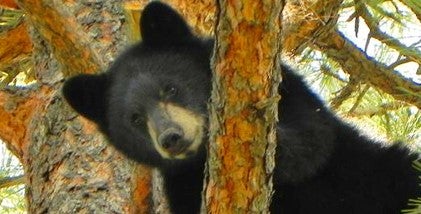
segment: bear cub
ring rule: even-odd
[[[81,75],[71,78],[64,84],[63,93],[66,100],[81,115],[95,122],[113,146],[130,158],[138,162],[158,168],[162,173],[171,211],[178,214],[199,213],[201,204],[201,195],[206,154],[208,116],[207,108],[211,90],[211,79],[210,60],[214,40],[199,38],[193,34],[183,18],[169,6],[159,2],[152,2],[146,6],[141,17],[141,29],[142,41],[128,49],[117,58],[107,72],[96,75]],[[275,191],[270,209],[274,213],[398,213],[407,206],[408,199],[420,196],[417,174],[411,165],[419,157],[400,145],[386,146],[362,136],[353,128],[334,116],[317,96],[311,92],[299,76],[284,65],[282,71],[283,80],[279,88],[282,98],[279,104],[279,121],[277,129],[279,143],[276,153],[276,166],[273,177]]]

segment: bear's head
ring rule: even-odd
[[[204,154],[204,142],[206,142],[207,122],[207,104],[211,88],[210,56],[213,44],[212,40],[202,40],[192,34],[188,26],[180,15],[164,4],[157,2],[149,3],[141,15],[141,28],[142,42],[133,46],[119,56],[107,72],[97,75],[80,75],[72,78],[66,82],[63,88],[63,94],[68,102],[78,113],[95,122],[106,135],[114,146],[129,157],[140,162],[155,165],[182,163],[193,159]]]

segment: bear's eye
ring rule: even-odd
[[[140,114],[136,113],[134,113],[133,115],[132,113],[131,119],[130,117],[132,124],[133,124],[137,126],[142,125],[144,121],[144,119]]]
[[[174,96],[177,95],[178,91],[178,90],[175,86],[171,85],[168,85],[164,88],[163,93],[164,91],[164,96],[165,98],[169,98]]]

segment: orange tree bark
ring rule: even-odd
[[[122,3],[134,3],[135,1],[107,1],[84,2],[70,1],[60,2],[48,0],[35,1],[31,0],[18,0],[20,8],[24,10],[29,28],[29,37],[22,25],[5,36],[19,32],[15,38],[26,38],[25,43],[20,41],[0,39],[4,44],[2,50],[17,41],[20,45],[12,45],[13,51],[2,51],[5,57],[15,53],[28,54],[27,48],[32,48],[28,38],[32,40],[34,45],[33,56],[35,64],[34,68],[37,84],[21,88],[0,89],[0,137],[18,157],[24,165],[28,191],[29,213],[47,212],[51,213],[94,212],[141,213],[158,211],[150,207],[151,187],[150,171],[130,162],[107,146],[104,139],[93,124],[73,112],[61,98],[60,89],[64,78],[79,73],[94,73],[103,71],[114,58],[128,43],[125,26],[127,20],[123,19]],[[178,8],[183,9],[192,6],[185,3]],[[138,6],[142,7],[145,3],[136,1]],[[2,5],[10,1],[1,1]],[[196,25],[201,25],[202,21],[198,21]],[[194,11],[198,14],[204,11]],[[205,20],[199,17],[195,20]],[[166,213],[163,208],[160,213]],[[188,18],[193,19],[194,15]]]
[[[65,77],[78,73],[89,73],[100,72],[127,43],[123,29],[122,10],[119,2],[98,1],[94,3],[69,1],[61,2],[46,0],[39,1],[21,0],[19,4],[26,14],[30,37],[33,42],[34,67],[37,83],[29,86],[16,88],[11,87],[0,90],[0,137],[18,157],[24,166],[27,187],[28,209],[29,213],[72,213],[76,212],[121,213],[141,213],[149,211],[150,183],[149,171],[126,160],[123,156],[107,145],[105,140],[94,125],[71,110],[61,97],[60,90]],[[13,51],[2,51],[7,54],[16,53],[27,53],[27,45],[13,46]],[[12,34],[16,31],[24,32],[22,25],[6,34]],[[28,38],[28,34],[19,34],[20,38]]]
[[[17,9],[18,7],[15,1],[13,0],[0,0],[0,6],[7,7],[5,8],[10,8]]]
[[[368,83],[397,99],[421,108],[421,97],[417,95],[421,93],[421,87],[407,79],[393,70],[369,57],[358,48],[340,34],[336,28],[340,6],[344,0],[317,0],[315,1],[285,1],[286,3],[282,18],[283,26],[282,41],[283,51],[293,55],[299,55],[306,48],[310,48],[321,51],[334,60],[339,63],[344,70],[355,79]],[[179,9],[187,17],[189,17],[190,23],[203,27],[196,30],[198,32],[203,33],[208,35],[212,34],[213,23],[215,19],[215,5],[213,1],[205,0],[169,0],[169,2]]]
[[[0,91],[0,119],[1,117],[0,126],[0,138],[7,143],[8,148],[22,161],[29,142],[27,136],[29,125],[33,116],[37,113],[37,109],[42,108],[52,90],[46,87],[40,88],[36,87],[36,88],[23,91],[11,90],[4,90]]]
[[[168,3],[179,11],[187,20],[189,24],[193,27],[195,32],[202,36],[206,35],[208,36],[213,35],[214,26],[216,18],[215,14],[216,10],[216,1],[212,0],[167,0]]]
[[[32,53],[32,44],[29,37],[27,30],[27,26],[24,24],[20,24],[15,28],[7,32],[0,37],[0,59],[1,65],[0,67],[7,66],[18,60],[22,58],[27,57]]]
[[[56,58],[63,67],[63,71],[66,76],[73,72],[78,73],[92,73],[100,71],[101,68],[104,68],[104,59],[100,58],[98,54],[92,46],[92,38],[89,38],[81,25],[78,21],[76,16],[73,12],[86,13],[91,11],[87,10],[79,9],[81,11],[72,11],[72,9],[77,10],[77,8],[71,8],[76,6],[76,2],[71,5],[55,4],[51,1],[22,0],[18,2],[20,7],[25,11],[32,26],[37,29],[44,40],[53,47],[52,52]],[[104,24],[104,28],[109,27]],[[101,38],[107,40],[105,36]],[[88,28],[92,26],[84,26]]]
[[[208,213],[268,213],[272,189],[271,176],[274,166],[274,156],[276,143],[274,126],[277,120],[277,106],[278,100],[277,89],[279,78],[279,59],[276,54],[280,52],[280,21],[281,1],[275,0],[269,1],[244,0],[235,2],[222,0],[219,3],[219,11],[216,32],[216,47],[213,61],[214,78],[210,109],[210,138],[208,167],[209,175],[207,179],[206,198]]]

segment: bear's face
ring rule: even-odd
[[[207,104],[211,88],[210,84],[211,74],[209,60],[212,45],[212,41],[203,41],[193,35],[182,18],[170,8],[159,3],[152,3],[147,6],[142,14],[141,20],[142,42],[134,46],[119,56],[108,71],[100,75],[83,75],[75,77],[66,82],[63,91],[65,97],[73,108],[81,114],[97,123],[101,129],[109,138],[112,144],[132,159],[153,165],[157,165],[169,162],[181,162],[196,157],[197,153],[203,152],[207,126]]]
[[[112,82],[109,92],[110,99],[107,111],[109,132],[112,141],[120,141],[127,138],[127,141],[137,142],[141,148],[134,148],[135,150],[148,149],[147,154],[157,153],[164,159],[183,159],[196,153],[204,138],[205,134],[207,109],[206,105],[210,90],[209,80],[210,76],[208,56],[203,55],[203,59],[198,60],[199,55],[192,55],[192,52],[200,52],[202,47],[195,50],[191,48],[183,51],[183,47],[174,47],[171,54],[166,48],[150,51],[148,47],[138,46],[122,55],[119,60],[119,64],[113,67],[110,71]],[[132,57],[132,52],[136,52],[136,57]]]

